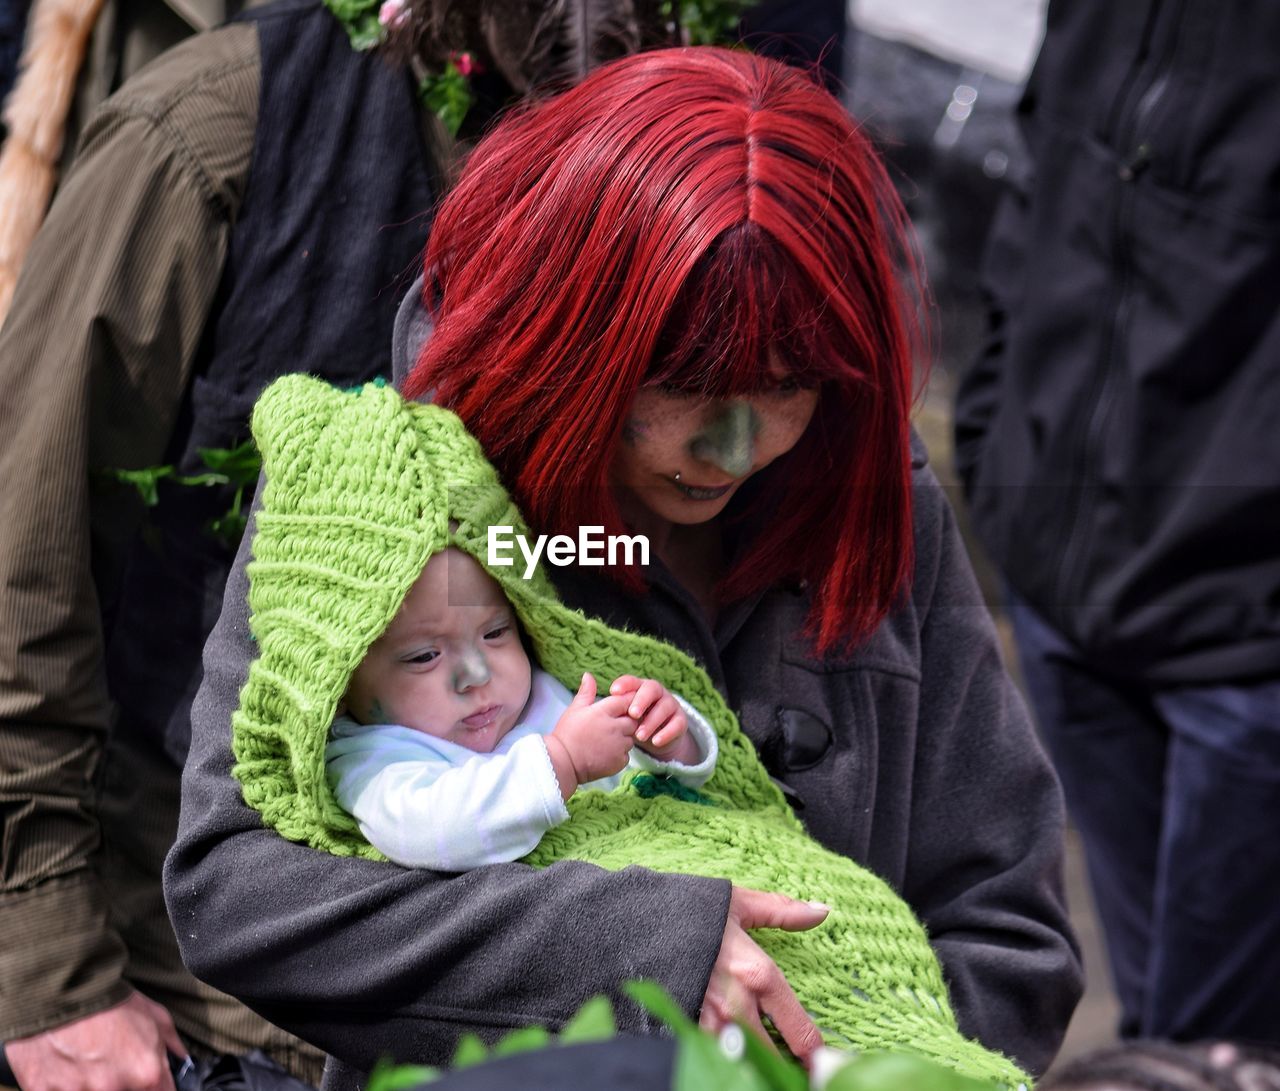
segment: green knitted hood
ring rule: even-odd
[[[655,678],[704,713],[719,737],[718,769],[693,801],[653,790],[653,778],[632,771],[615,792],[579,791],[569,801],[570,820],[550,831],[525,861],[539,868],[560,859],[585,860],[611,870],[633,865],[710,876],[833,906],[826,923],[809,932],[762,931],[755,937],[778,963],[830,1044],[853,1049],[911,1050],[932,1057],[967,1075],[1014,1086],[1027,1080],[1013,1063],[960,1035],[937,960],[922,927],[899,896],[866,869],[822,847],[805,833],[706,673],[689,656],[654,638],[611,628],[561,604],[542,570],[523,580],[523,566],[491,567],[486,563],[488,526],[509,525],[528,537],[527,528],[479,447],[454,414],[440,407],[409,402],[380,382],[344,392],[309,376],[296,375],[277,380],[260,398],[252,422],[266,477],[248,568],[252,634],[259,647],[231,723],[235,768],[246,802],[283,836],[331,853],[382,859],[334,797],[325,777],[324,749],[337,706],[359,661],[388,625],[431,555],[452,545],[469,554],[502,586],[528,635],[540,666],[575,691],[584,670],[593,673],[601,693],[622,673]]]

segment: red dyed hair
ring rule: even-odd
[[[703,396],[724,396],[766,388],[772,359],[822,388],[813,421],[794,450],[754,477],[725,515],[758,516],[721,589],[731,599],[788,578],[807,577],[815,590],[809,626],[820,650],[865,637],[879,624],[909,579],[912,562],[909,431],[914,333],[911,299],[894,272],[897,261],[914,274],[903,211],[877,157],[838,102],[804,73],[747,52],[691,47],[635,55],[601,67],[573,89],[507,118],[479,144],[434,222],[426,256],[426,300],[436,326],[404,389],[456,410],[483,446],[532,524],[543,532],[570,532],[582,524],[603,524],[610,534],[624,531],[608,476],[637,389],[659,381]]]

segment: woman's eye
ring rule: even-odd
[[[814,384],[803,380],[795,376],[789,375],[778,382],[773,391],[774,393],[786,396],[813,389]]]
[[[423,665],[431,663],[439,657],[439,652],[435,650],[426,650],[403,660],[403,662],[410,664]]]

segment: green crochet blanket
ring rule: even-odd
[[[719,767],[695,800],[665,793],[651,778],[633,772],[615,792],[581,791],[568,802],[571,819],[548,833],[526,861],[538,868],[569,857],[613,870],[632,865],[729,879],[738,884],[824,902],[833,908],[824,925],[801,934],[762,929],[755,937],[781,967],[828,1043],[841,1048],[918,1051],[967,1075],[1012,1086],[1029,1081],[1013,1062],[960,1035],[938,962],[921,925],[901,898],[867,869],[820,846],[806,834],[706,673],[684,653],[656,639],[607,626],[561,604],[544,572],[486,565],[487,529],[494,524],[529,532],[479,447],[456,416],[440,407],[407,402],[380,382],[344,391],[304,375],[281,378],[263,394],[253,413],[253,431],[262,453],[266,480],[249,563],[251,630],[260,652],[250,669],[232,725],[235,772],[247,803],[285,837],[334,854],[382,859],[336,802],[326,781],[324,755],[328,731],[353,669],[389,622],[430,556],[452,544],[477,559],[504,588],[544,668],[573,690],[585,669],[592,672],[601,691],[624,672],[655,678],[699,708],[716,729],[720,747]]]

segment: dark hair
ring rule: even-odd
[[[735,559],[722,587],[729,599],[766,587],[784,577],[807,577],[814,590],[809,627],[821,650],[871,633],[908,582],[913,561],[908,417],[917,329],[897,265],[915,276],[904,213],[877,155],[838,102],[805,73],[742,51],[692,47],[641,54],[604,65],[568,92],[509,117],[480,143],[435,219],[426,256],[425,299],[436,327],[404,389],[456,410],[480,442],[535,527],[555,533],[586,524],[624,530],[607,479],[634,396],[645,383],[666,382],[699,394],[721,395],[761,389],[772,357],[823,388],[814,420],[795,449],[753,480],[752,505],[771,517]]]
[[[1280,1049],[1227,1042],[1205,1042],[1183,1045],[1159,1041],[1134,1041],[1088,1053],[1055,1067],[1037,1085],[1039,1091],[1207,1091],[1280,1091]]]

